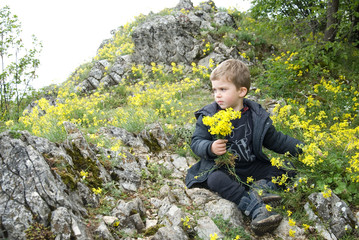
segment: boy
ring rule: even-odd
[[[188,170],[186,178],[186,184],[188,188],[196,186],[204,187],[216,192],[222,197],[235,203],[242,212],[251,217],[251,227],[254,232],[259,235],[272,231],[280,224],[282,218],[278,213],[267,210],[266,204],[280,200],[280,195],[271,194],[268,190],[275,190],[276,186],[271,181],[272,177],[280,176],[287,172],[271,165],[270,160],[262,151],[262,146],[281,154],[288,152],[294,156],[301,152],[297,146],[303,143],[276,130],[268,114],[259,104],[245,98],[250,88],[250,73],[246,65],[237,59],[230,59],[221,63],[211,74],[210,78],[215,102],[204,107],[195,113],[197,120],[195,131],[192,137],[191,150],[202,159]],[[232,121],[234,128],[231,134],[224,139],[217,139],[208,132],[208,127],[203,124],[202,120],[203,116],[212,116],[217,112],[231,107],[235,111],[241,111],[241,118]],[[235,179],[224,167],[218,168],[215,164],[215,158],[222,155],[229,151],[236,156],[235,165],[235,172],[242,182],[246,182],[248,177],[253,177],[256,181],[249,190]],[[264,194],[257,194],[264,190]],[[255,191],[261,188],[262,191]]]

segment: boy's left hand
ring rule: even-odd
[[[229,141],[225,139],[219,139],[215,141],[214,141],[211,146],[211,149],[212,153],[216,154],[218,156],[225,154],[227,150],[226,149],[226,143]]]

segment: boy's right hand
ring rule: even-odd
[[[229,141],[225,139],[219,139],[215,141],[214,141],[211,146],[211,149],[212,153],[213,153],[219,156],[220,155],[222,155],[226,153],[226,143]]]

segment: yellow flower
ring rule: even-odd
[[[183,221],[183,226],[188,228],[189,230],[191,227],[189,223],[190,219],[187,215],[185,218],[181,218],[182,223]]]
[[[325,185],[324,188],[324,192],[322,192],[324,198],[328,198],[331,197],[332,193],[332,190],[327,188],[327,185]]]
[[[218,237],[217,233],[213,233],[215,234],[210,234],[210,240],[217,240],[218,238]]]
[[[83,178],[84,179],[88,176],[88,172],[84,172],[86,171],[81,170],[80,174]]]
[[[290,237],[294,237],[296,232],[295,230],[290,229],[289,231],[289,235]]]
[[[218,112],[212,116],[207,116],[203,117],[203,124],[210,127],[209,131],[212,135],[216,135],[218,138],[222,138],[228,135],[232,132],[233,126],[231,122],[231,120],[238,119],[241,117],[241,112],[237,111],[233,111],[233,109],[231,108],[227,108],[226,110],[222,110]]]
[[[261,196],[263,195],[263,190],[261,189],[262,190],[258,190],[258,195]]]
[[[283,162],[279,157],[277,158],[273,157],[272,159],[271,157],[270,163],[271,161],[271,165],[276,167],[279,168],[283,166]]]
[[[295,226],[296,222],[297,221],[294,221],[291,217],[288,222],[290,226]]]
[[[13,120],[9,120],[5,122],[6,127],[8,128],[14,125],[14,121]]]
[[[304,228],[304,230],[308,230],[310,226],[311,225],[306,224],[302,224],[302,225]]]
[[[267,211],[270,211],[268,212],[272,211],[272,207],[269,205],[264,206],[266,207]]]
[[[102,190],[99,186],[96,190],[96,188],[92,188],[92,191],[97,195],[102,193]]]
[[[253,177],[251,176],[249,177],[247,177],[247,183],[250,183],[254,181]]]

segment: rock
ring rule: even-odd
[[[176,167],[176,169],[183,172],[187,169],[188,169],[187,160],[185,157],[182,157],[178,155],[173,155],[171,156],[172,160],[172,164]]]
[[[68,136],[64,146],[70,156],[71,155],[73,160],[80,161],[76,165],[83,165],[82,167],[85,169],[90,167],[84,165],[93,164],[97,166],[91,169],[93,172],[95,168],[98,173],[99,177],[105,182],[110,181],[111,177],[97,158],[96,154],[94,152],[87,142],[83,135],[75,125],[75,124],[68,122],[64,122],[63,124]]]
[[[204,239],[209,240],[210,238],[211,233],[212,235],[212,236],[216,233],[219,239],[223,239],[225,237],[210,217],[206,216],[201,218],[197,221],[197,225],[195,229],[197,231],[198,235],[201,239]]]
[[[95,230],[96,231],[94,231],[97,237],[104,240],[113,240],[115,239],[112,235],[108,228],[107,227],[105,222],[103,221],[101,221],[99,225]]]
[[[137,214],[134,214],[129,217],[131,222],[134,224],[135,228],[139,234],[140,233],[145,229],[145,224],[143,222],[139,213],[135,213]]]
[[[305,231],[301,228],[297,226],[290,226],[288,220],[289,219],[283,219],[278,227],[273,232],[274,234],[282,239],[289,239],[304,240],[308,238],[305,235]],[[295,237],[293,237],[289,236],[289,231],[291,230],[295,231]]]
[[[50,223],[49,217],[52,213],[53,209],[57,209],[61,207],[65,208],[78,216],[78,224],[81,226],[82,216],[86,216],[87,212],[81,204],[80,197],[76,193],[68,194],[66,185],[62,181],[59,175],[51,171],[51,170],[43,155],[51,149],[57,152],[63,151],[58,155],[66,156],[64,150],[50,143],[45,139],[31,136],[26,132],[19,132],[20,139],[14,139],[9,131],[0,134],[1,172],[0,176],[1,178],[0,206],[2,227],[3,231],[12,239],[24,239],[25,235],[24,232],[35,220],[47,227]],[[29,142],[35,145],[40,145],[39,150],[35,149]],[[44,146],[49,146],[49,149],[44,150]],[[81,236],[86,233],[80,231]],[[68,155],[65,159],[69,159]]]
[[[217,12],[214,16],[214,23],[218,25],[219,27],[222,26],[226,26],[224,25],[230,26],[234,26],[235,24],[233,17],[226,12]]]
[[[309,220],[315,221],[315,225],[314,227],[316,230],[324,239],[329,240],[337,240],[336,236],[329,231],[324,227],[322,223],[318,217],[311,208],[309,203],[307,202],[304,207],[305,211],[309,218]]]
[[[208,202],[213,200],[217,200],[219,199],[218,195],[217,195],[209,190],[202,188],[192,188],[190,189],[186,189],[186,192],[191,199],[192,199],[193,203],[194,204],[198,206],[203,206]]]
[[[206,204],[205,203],[204,211],[208,213],[209,216],[215,217],[220,217],[224,219],[225,220],[229,220],[229,224],[230,223],[235,227],[243,226],[244,225],[243,220],[243,216],[241,212],[234,203],[224,199],[221,199],[217,200],[211,201]]]
[[[207,1],[204,1],[199,4],[199,9],[203,10],[204,11],[209,13],[217,10],[217,9],[214,2],[211,0]]]
[[[224,54],[213,52],[212,51],[209,55],[201,59],[198,63],[198,65],[204,66],[208,69],[210,69],[209,62],[211,58],[213,61],[214,67],[215,65],[220,63],[229,58],[224,55]]]
[[[149,152],[149,148],[140,137],[138,137],[124,129],[111,126],[105,128],[101,128],[99,132],[101,134],[107,135],[107,136],[113,138],[111,137],[117,138],[117,139],[122,141],[124,144],[137,149],[144,152]]]
[[[144,217],[146,213],[143,203],[140,198],[135,198],[134,200],[127,202],[120,200],[115,208],[112,210],[111,215],[117,217],[119,220],[119,227],[129,232],[135,232],[139,233],[143,231],[145,228],[145,226],[142,220],[142,217]]]
[[[106,60],[101,60],[97,62],[96,61],[93,67],[91,69],[88,76],[78,87],[79,90],[83,92],[87,92],[98,88],[104,76],[105,76],[106,70],[110,65],[110,63]],[[103,80],[104,84],[110,84],[111,80],[107,78]]]
[[[142,131],[139,135],[143,140],[144,142],[152,152],[158,152],[163,149],[168,145],[169,141],[169,140],[164,131],[160,123],[154,123],[149,125],[148,125],[145,130]]]
[[[181,240],[185,240],[189,239],[188,237],[181,227],[176,226],[170,227],[172,226],[167,226],[159,229],[155,235],[154,234],[153,240],[167,240],[172,239]]]
[[[51,219],[51,229],[54,234],[56,234],[56,236],[60,236],[60,239],[65,239],[63,240],[71,239],[72,224],[70,223],[72,222],[71,215],[66,208],[62,207],[59,207],[59,208],[54,211],[53,211]]]
[[[107,225],[113,225],[117,220],[118,222],[118,218],[113,216],[103,216],[102,220],[103,218],[103,220],[106,224]]]
[[[148,219],[146,219],[146,228],[145,226],[146,230],[151,228],[152,227],[156,226],[158,222],[158,220]]]
[[[191,0],[180,0],[178,4],[176,5],[175,9],[180,11],[182,9],[186,10],[190,10],[193,9],[193,2],[192,4]]]
[[[116,167],[115,165],[111,171],[111,173],[112,177],[116,179],[121,186],[126,190],[136,192],[141,183],[141,171],[147,169],[142,167],[142,166],[132,154],[128,152],[123,151],[122,153],[126,156],[125,158],[121,159],[117,162]]]
[[[181,220],[184,216],[184,214],[182,210],[175,205],[172,205],[168,210],[166,214],[165,215],[168,219],[172,226],[181,226],[182,223]]]
[[[333,192],[330,197],[325,198],[322,193],[312,193],[308,198],[310,202],[310,205],[307,205],[307,210],[311,205],[315,209],[314,212],[317,213],[317,217],[311,216],[321,224],[329,224],[329,231],[337,238],[343,237],[346,233],[346,229],[350,230],[356,227],[357,221],[354,215],[346,203],[343,201],[336,195]]]
[[[132,38],[135,45],[135,50],[132,56],[135,63],[143,63],[148,65],[152,62],[160,62],[169,63],[173,62],[190,64],[199,53],[200,50],[199,45],[199,41],[192,36],[198,35],[200,31],[201,21],[198,17],[193,14],[186,15],[180,12],[175,15],[171,15],[156,17],[150,21],[144,23],[139,26],[133,31]]]

